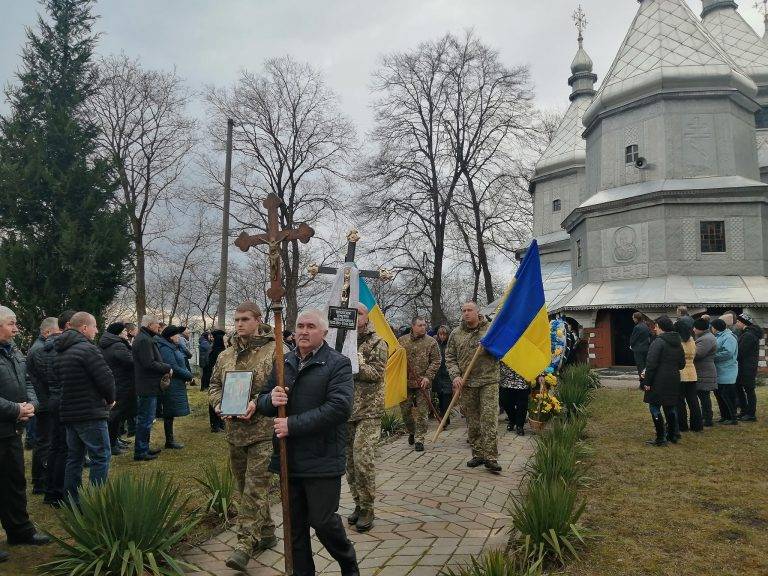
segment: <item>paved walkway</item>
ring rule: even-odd
[[[425,453],[414,452],[404,437],[380,447],[378,456],[376,520],[374,528],[364,535],[348,527],[349,538],[354,541],[362,576],[434,576],[444,567],[462,563],[487,548],[502,547],[507,541],[509,521],[506,505],[510,492],[518,490],[524,465],[531,452],[530,436],[522,438],[506,431],[504,422],[499,422],[502,474],[495,475],[482,468],[470,469],[465,466],[469,453],[463,421],[456,418],[457,425],[442,434],[436,445],[427,442]],[[224,561],[231,554],[235,536],[231,531],[226,531],[189,553],[184,559],[199,568],[191,574],[199,576],[227,576],[239,573],[226,567]],[[279,545],[251,560],[246,575],[261,576],[283,574],[281,510],[279,502],[272,506],[272,515],[278,525]],[[338,566],[313,536],[316,568],[319,574],[339,574]],[[345,521],[353,506],[347,485],[343,482],[340,512]],[[436,425],[430,424],[430,438]]]

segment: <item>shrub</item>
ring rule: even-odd
[[[206,513],[214,515],[219,518],[221,518],[226,522],[230,521],[231,509],[235,507],[234,498],[234,494],[235,490],[234,479],[230,470],[227,466],[220,466],[211,461],[209,461],[202,466],[203,477],[194,477],[194,480],[205,489],[207,498],[203,507]]]
[[[57,576],[165,576],[180,575],[191,566],[172,557],[172,550],[197,523],[197,519],[185,517],[184,507],[187,501],[179,501],[179,489],[158,473],[139,478],[126,475],[118,476],[102,486],[86,486],[81,490],[79,506],[71,502],[62,507],[58,514],[62,527],[70,538],[53,538],[63,550],[55,560],[40,567],[41,573]]]
[[[585,484],[587,479],[586,474],[587,466],[584,459],[588,452],[586,445],[581,441],[580,436],[583,432],[583,420],[565,421],[558,418],[553,421],[551,429],[535,438],[536,450],[526,465],[531,482],[547,482],[560,479],[570,486],[580,486]]]
[[[557,396],[563,406],[564,412],[567,417],[577,417],[583,415],[593,396],[593,391],[596,386],[595,381],[599,384],[599,380],[594,379],[598,377],[585,365],[574,365],[566,368],[560,375],[560,381],[556,391]]]
[[[540,576],[542,572],[542,560],[529,552],[530,547],[522,546],[509,554],[499,550],[488,551],[478,558],[471,558],[471,562],[456,569],[449,568],[440,572],[441,576]]]
[[[575,547],[584,541],[581,528],[578,523],[585,507],[585,502],[579,503],[576,487],[559,478],[553,480],[531,481],[528,486],[528,490],[524,497],[512,501],[512,523],[521,542],[528,542],[543,557],[556,559],[564,565],[568,557],[579,558]]]
[[[400,434],[405,428],[405,424],[399,413],[399,410],[388,410],[381,416],[381,437],[391,437]]]

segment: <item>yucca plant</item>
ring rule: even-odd
[[[546,481],[533,481],[529,483],[527,492],[523,497],[513,500],[511,506],[512,523],[520,542],[528,542],[542,557],[554,559],[563,564],[570,558],[578,559],[577,546],[584,543],[583,529],[578,524],[585,507],[585,502],[579,503],[576,487],[560,479]]]
[[[471,562],[455,569],[447,568],[440,572],[440,576],[542,576],[542,558],[530,553],[530,546],[521,546],[508,554],[500,550],[491,550],[478,557],[472,557]]]
[[[381,418],[381,437],[390,437],[400,433],[405,429],[405,424],[398,411],[394,410],[386,410]]]
[[[157,472],[147,477],[117,476],[102,486],[87,486],[82,489],[78,505],[71,501],[62,507],[58,513],[61,526],[66,531],[68,538],[53,537],[62,549],[55,560],[41,566],[39,570],[44,574],[59,576],[168,576],[181,575],[192,566],[173,557],[172,550],[198,522],[185,512],[186,500],[180,501],[178,488]]]
[[[558,418],[554,420],[551,429],[535,439],[536,449],[525,466],[531,482],[546,482],[561,479],[568,485],[581,486],[585,484],[587,480],[586,474],[587,468],[585,458],[588,453],[588,448],[580,439],[581,427]]]
[[[583,416],[593,397],[594,384],[592,378],[593,372],[583,365],[576,365],[568,367],[561,373],[559,383],[556,390],[556,394],[562,405],[564,415],[570,418]]]
[[[193,478],[206,491],[206,500],[203,506],[205,512],[229,522],[232,509],[237,507],[234,501],[235,486],[233,477],[229,468],[210,461],[202,465],[202,477]]]

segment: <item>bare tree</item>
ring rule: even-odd
[[[233,139],[234,156],[232,202],[234,206],[233,218],[243,227],[265,230],[266,214],[261,204],[267,193],[274,193],[281,199],[280,226],[292,227],[303,221],[315,225],[329,221],[345,207],[338,183],[348,175],[350,157],[355,151],[355,134],[353,126],[341,112],[336,94],[327,87],[319,71],[307,64],[298,62],[289,57],[266,60],[262,73],[243,72],[232,88],[224,90],[209,88],[205,96],[212,110],[214,138],[223,143],[223,130],[227,118],[234,119],[236,126]],[[291,241],[281,245],[283,278],[286,291],[286,326],[294,325],[298,309],[298,290],[309,281],[302,273],[302,259],[298,241]]]
[[[388,264],[394,263],[409,279],[410,290],[401,295],[408,301],[418,301],[426,292],[431,302],[430,316],[433,324],[442,323],[446,317],[441,307],[442,276],[446,249],[445,241],[450,209],[460,176],[460,167],[455,156],[450,153],[450,142],[442,119],[448,108],[449,89],[446,71],[450,54],[448,36],[437,41],[421,44],[415,51],[386,55],[374,75],[374,89],[377,95],[374,105],[376,125],[371,137],[377,148],[375,155],[366,163],[361,176],[368,186],[359,199],[361,215],[381,232],[376,252],[388,255]]]
[[[184,113],[190,96],[176,72],[149,71],[142,68],[139,62],[121,55],[102,59],[99,64],[100,79],[96,92],[88,102],[90,114],[100,129],[98,141],[101,154],[108,157],[116,166],[121,192],[117,199],[128,215],[131,240],[134,252],[135,298],[136,315],[140,318],[146,312],[147,304],[146,270],[147,254],[152,244],[168,227],[161,221],[153,220],[152,216],[158,206],[172,197],[185,165],[185,160],[194,144],[195,121]]]
[[[467,249],[470,253],[475,275],[482,274],[486,302],[495,300],[489,250],[494,244],[509,252],[518,247],[519,238],[526,227],[519,205],[525,198],[515,177],[516,169],[530,147],[535,135],[535,112],[528,68],[524,66],[509,68],[501,63],[497,52],[487,47],[470,31],[460,38],[449,35],[450,57],[448,64],[449,107],[443,116],[452,151],[459,164],[463,185],[459,187],[453,213]]]

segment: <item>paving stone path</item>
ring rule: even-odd
[[[464,422],[456,418],[457,424],[442,434],[436,445],[427,442],[425,453],[414,452],[404,437],[380,446],[378,454],[376,521],[372,531],[361,535],[348,526],[349,537],[354,542],[362,576],[436,576],[443,567],[461,564],[486,549],[505,546],[508,535],[509,518],[506,507],[510,493],[518,491],[524,465],[532,450],[529,436],[521,437],[507,431],[503,421],[499,422],[502,474],[495,475],[482,468],[470,469],[465,466],[469,453]],[[241,574],[226,567],[224,562],[231,553],[236,537],[232,531],[226,531],[186,554],[184,559],[198,567],[191,574],[198,576],[225,576]],[[278,502],[272,506],[272,516],[278,526],[279,546],[262,553],[250,562],[246,575],[265,576],[283,574],[281,506]],[[313,547],[318,575],[339,574],[338,566],[313,536]],[[353,506],[347,485],[343,482],[340,511],[345,521]],[[430,438],[436,425],[430,424]]]

